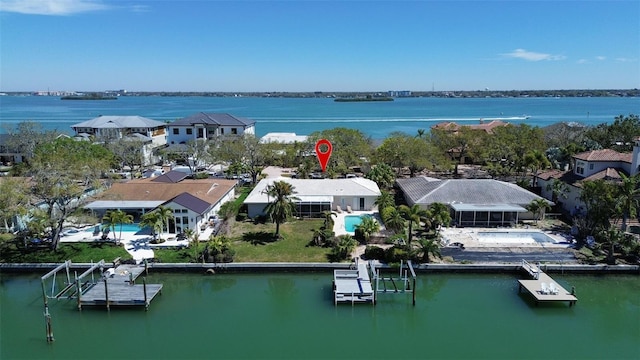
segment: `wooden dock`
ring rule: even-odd
[[[148,310],[150,303],[162,290],[162,284],[147,284],[143,279],[143,284],[135,284],[136,279],[145,271],[144,265],[128,265],[124,264],[108,269],[103,273],[102,280],[85,290],[78,299],[78,307],[87,306],[105,306],[109,309],[112,306],[143,306]]]
[[[42,277],[43,296],[46,308],[48,299],[77,299],[77,308],[81,310],[83,306],[105,306],[108,310],[112,306],[144,306],[147,310],[150,303],[162,290],[163,284],[146,284],[146,280],[143,278],[142,284],[136,284],[136,280],[147,270],[146,264],[137,265],[121,264],[118,258],[111,264],[107,264],[102,260],[92,265],[86,271],[72,279],[70,273],[71,261],[67,261]],[[56,277],[58,273],[63,271],[64,285],[61,290],[56,290]],[[51,294],[48,293],[44,282],[52,278]]]
[[[531,280],[518,280],[520,293],[524,289],[535,298],[536,305],[541,302],[562,302],[567,301],[572,307],[578,300],[574,293],[566,290],[540,269],[539,266],[531,264],[523,260],[522,269],[526,271],[533,279]]]
[[[344,270],[334,269],[334,278],[333,282],[334,296],[334,303],[336,304],[343,302],[354,304],[357,303],[365,303],[369,302],[374,304],[375,300],[374,293],[370,279],[368,266],[366,263],[358,262],[355,265],[356,269]]]

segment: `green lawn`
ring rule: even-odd
[[[270,223],[262,224],[254,224],[250,222],[234,222],[230,235],[231,245],[235,252],[234,262],[327,262],[330,249],[309,246],[313,230],[322,227],[323,220],[293,220],[280,226],[282,238],[274,242],[275,224]],[[48,248],[33,248],[25,250],[21,245],[8,238],[0,238],[0,262],[9,263],[60,263],[66,260],[74,262],[89,262],[104,259],[108,262],[120,256],[124,260],[132,258],[122,246],[117,246],[112,243],[61,243],[57,252],[52,251]],[[160,262],[169,263],[192,262],[193,256],[191,249],[165,249],[154,250],[155,256]]]
[[[293,220],[280,226],[282,238],[273,242],[273,235],[275,231],[275,224],[270,223],[262,224],[255,224],[248,222],[239,222],[234,224],[231,235],[232,247],[236,252],[234,262],[327,262],[330,249],[308,246],[311,240],[313,229],[321,228],[323,220]]]
[[[109,262],[118,257],[123,260],[132,259],[122,245],[118,246],[112,243],[103,242],[87,243],[61,243],[57,251],[53,251],[46,247],[25,249],[13,241],[3,241],[0,245],[0,262],[9,263],[61,263],[67,260],[77,263],[83,263],[96,262],[102,259]]]

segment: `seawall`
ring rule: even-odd
[[[216,273],[265,272],[327,272],[336,269],[348,269],[353,263],[277,263],[207,263],[203,264],[185,263],[148,263],[149,271],[166,272]],[[435,273],[439,272],[460,273],[511,273],[520,272],[522,268],[521,263],[497,264],[486,263],[478,264],[428,264],[413,265],[416,273]],[[602,264],[594,265],[572,264],[541,264],[540,266],[544,272],[553,273],[613,274],[640,274],[640,265],[610,265]],[[45,273],[55,268],[60,263],[26,263],[22,264],[0,264],[0,273]],[[92,263],[72,263],[70,268],[83,269],[90,267]],[[378,265],[382,269],[396,269],[397,267],[386,265]]]

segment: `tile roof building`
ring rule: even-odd
[[[133,214],[135,218],[160,206],[168,207],[174,212],[170,227],[177,232],[183,231],[187,228],[198,230],[203,226],[207,226],[211,218],[215,217],[222,204],[233,199],[235,195],[236,180],[217,179],[201,179],[195,180],[185,179],[186,173],[172,171],[157,177],[144,179],[137,179],[122,183],[114,183],[111,188],[101,194],[92,202],[84,207],[102,214],[108,210],[117,209]]]

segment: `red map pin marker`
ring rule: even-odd
[[[326,168],[327,165],[332,152],[332,145],[328,140],[324,139],[321,139],[317,141],[315,148],[316,154],[321,166],[323,172],[325,172]],[[322,153],[321,148],[322,145],[324,145],[327,147],[327,151]]]

